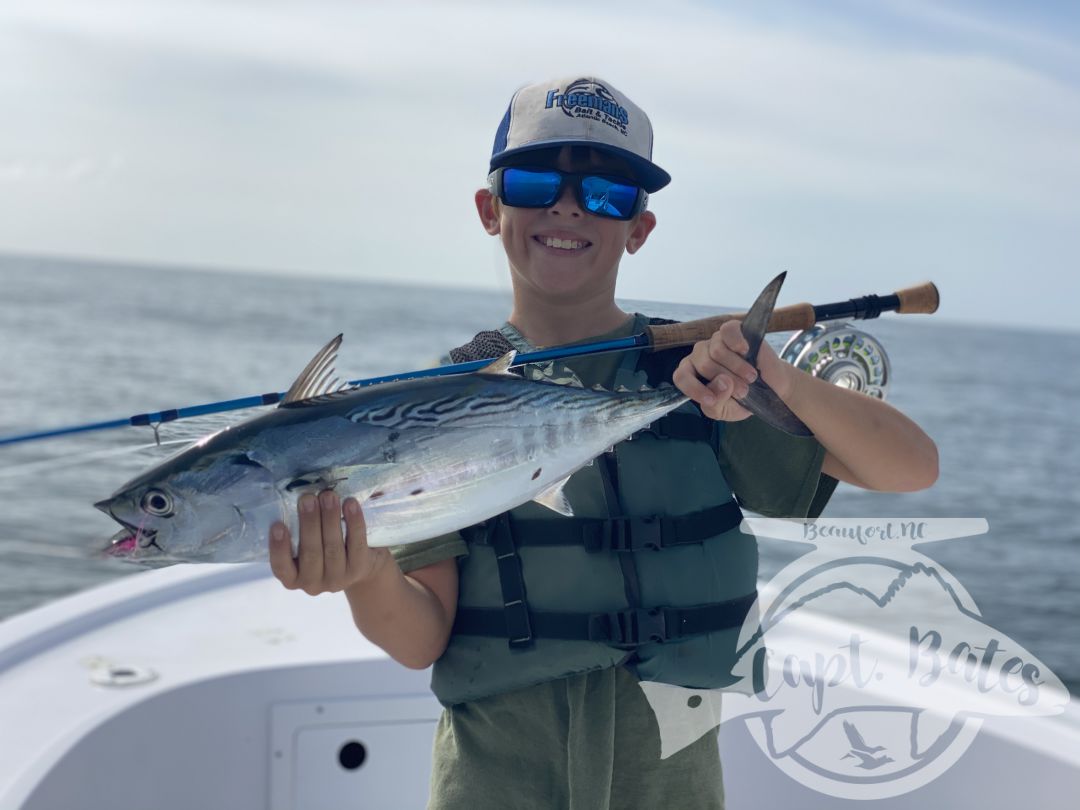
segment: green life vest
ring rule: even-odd
[[[625,665],[641,679],[699,688],[729,686],[740,629],[756,597],[757,547],[754,536],[740,531],[741,513],[718,463],[717,450],[724,424],[704,417],[690,402],[572,475],[564,490],[576,516],[562,516],[531,502],[463,532],[471,552],[459,560],[458,616],[446,650],[433,667],[432,690],[443,704],[450,705],[597,669]],[[668,381],[683,352],[627,353],[612,383],[632,389]]]

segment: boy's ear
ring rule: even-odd
[[[485,231],[491,235],[497,235],[500,231],[500,227],[498,211],[498,201],[488,189],[478,189],[475,194],[475,202],[479,216]]]
[[[629,254],[635,254],[644,244],[657,223],[655,214],[647,210],[639,214],[628,235],[626,243],[626,252]]]

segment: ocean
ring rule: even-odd
[[[509,311],[509,292],[459,290],[0,255],[0,435],[112,418],[287,388],[312,355],[338,332],[346,333],[337,368],[344,379],[362,378],[431,365],[445,350],[502,321]],[[906,494],[873,493],[841,484],[824,514],[829,517],[983,517],[989,522],[989,534],[919,547],[956,577],[973,597],[986,623],[1021,643],[1080,695],[1080,372],[1080,335],[952,325],[925,316],[885,317],[861,326],[883,342],[893,365],[889,401],[920,424],[939,444],[941,479],[928,491]],[[151,428],[124,428],[0,448],[0,619],[76,591],[136,573],[139,569],[88,554],[117,528],[91,505],[187,441],[252,413],[240,412],[163,425],[157,447]],[[763,539],[761,573],[766,579],[805,550],[804,546]],[[624,301],[624,307],[685,320],[716,313],[714,308]]]

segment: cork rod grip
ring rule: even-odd
[[[938,308],[940,300],[938,289],[932,282],[926,282],[922,284],[900,290],[895,293],[900,303],[896,311],[903,314],[916,313],[934,313]]]
[[[645,328],[650,337],[653,350],[689,345],[708,338],[725,322],[736,319],[741,320],[747,313],[731,313],[698,320],[672,324],[649,326]],[[773,310],[767,331],[773,332],[799,330],[812,327],[816,321],[813,305],[802,303]]]

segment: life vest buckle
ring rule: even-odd
[[[663,520],[657,516],[611,518],[603,523],[599,537],[590,543],[591,538],[585,537],[585,546],[587,551],[609,550],[619,552],[630,552],[648,549],[657,550],[663,546]]]
[[[666,612],[661,608],[635,608],[625,610],[592,615],[589,627],[590,640],[626,646],[634,646],[656,642],[665,642],[668,638],[668,630]]]

